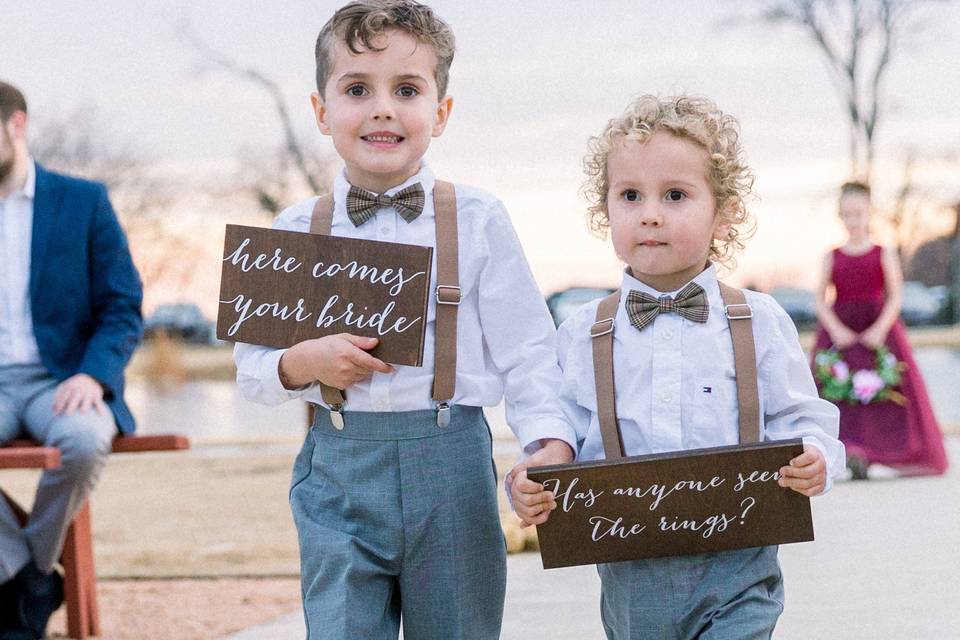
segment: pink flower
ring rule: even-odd
[[[831,368],[831,373],[836,380],[840,382],[845,382],[849,377],[849,367],[844,361],[840,360],[833,364]]]
[[[876,395],[880,391],[885,387],[885,383],[875,371],[869,370],[860,370],[853,374],[852,382],[854,396],[863,404],[869,403]]]

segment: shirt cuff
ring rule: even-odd
[[[302,395],[311,385],[306,385],[293,389],[288,389],[284,387],[280,379],[279,370],[280,359],[286,353],[287,349],[277,349],[265,355],[262,365],[264,377],[263,380],[263,386],[265,393],[268,397],[274,397],[284,401],[296,398]]]
[[[570,446],[575,459],[578,453],[576,432],[566,421],[558,419],[535,419],[518,426],[516,433],[525,456],[531,455],[541,448],[540,441],[544,439],[555,439],[563,441]]]

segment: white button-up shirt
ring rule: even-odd
[[[41,361],[33,329],[29,290],[32,234],[36,176],[35,164],[31,159],[24,185],[5,198],[0,198],[0,366],[18,364],[35,364]]]
[[[615,321],[613,354],[616,390],[616,407],[626,456],[739,444],[737,392],[732,341],[713,265],[692,280],[705,289],[710,307],[707,323],[696,323],[674,313],[661,313],[641,332],[631,325],[624,303],[631,288],[658,297],[664,293],[674,296],[680,291],[658,292],[625,272]],[[828,485],[845,467],[845,449],[838,437],[839,411],[831,402],[820,399],[794,325],[782,308],[768,295],[746,290],[746,298],[753,311],[753,329],[756,348],[760,411],[765,441],[798,438],[821,449],[827,465]],[[599,300],[581,307],[559,330],[558,351],[562,374],[561,397],[564,410],[580,441],[578,460],[587,461],[605,458],[599,424],[590,333]]]
[[[504,204],[487,193],[468,186],[456,185],[459,249],[459,281],[462,297],[458,312],[456,389],[452,403],[473,406],[495,406],[505,397],[506,420],[528,453],[538,449],[540,438],[561,438],[575,448],[576,436],[564,418],[556,393],[561,375],[555,359],[556,333],[544,300],[530,270]],[[431,409],[436,405],[431,396],[434,369],[435,297],[429,297],[422,367],[395,366],[391,374],[376,373],[347,389],[345,411],[403,411]],[[404,183],[386,191],[389,196],[419,181],[427,195],[424,210],[413,222],[406,223],[393,208],[381,208],[373,218],[356,228],[346,215],[345,201],[350,186],[343,172],[335,179],[332,235],[436,247],[432,192],[435,178],[426,166]],[[239,343],[235,347],[238,385],[247,399],[273,405],[298,396],[324,407],[318,384],[297,390],[285,390],[278,377],[278,363],[285,350]],[[308,231],[316,197],[286,208],[275,220],[273,227],[280,230]],[[436,284],[436,251],[432,271],[432,283]]]

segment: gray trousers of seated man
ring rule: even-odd
[[[0,365],[0,443],[5,443],[25,434],[44,445],[60,448],[62,466],[42,472],[29,521],[25,527],[21,527],[7,501],[0,498],[0,583],[8,581],[31,560],[43,573],[49,573],[60,555],[67,530],[74,516],[86,501],[97,480],[111,448],[111,442],[117,431],[114,416],[107,410],[104,416],[94,409],[55,416],[52,407],[58,383],[42,365]]]

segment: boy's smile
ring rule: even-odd
[[[341,42],[333,47],[332,69],[322,95],[311,95],[320,130],[333,138],[334,146],[346,165],[347,178],[353,184],[379,194],[400,184],[418,172],[432,137],[439,136],[444,130],[452,105],[451,97],[439,98],[435,74],[437,58],[431,47],[420,43],[408,33],[393,29],[384,33],[373,45],[383,50],[365,50],[355,55]]]
[[[678,289],[702,271],[706,264],[712,240],[724,238],[728,227],[718,222],[714,195],[706,176],[708,159],[706,150],[693,142],[659,130],[644,142],[621,140],[609,155],[607,168],[609,188],[607,196],[607,208],[612,239],[617,255],[629,266],[634,277],[657,290],[666,292]]]

